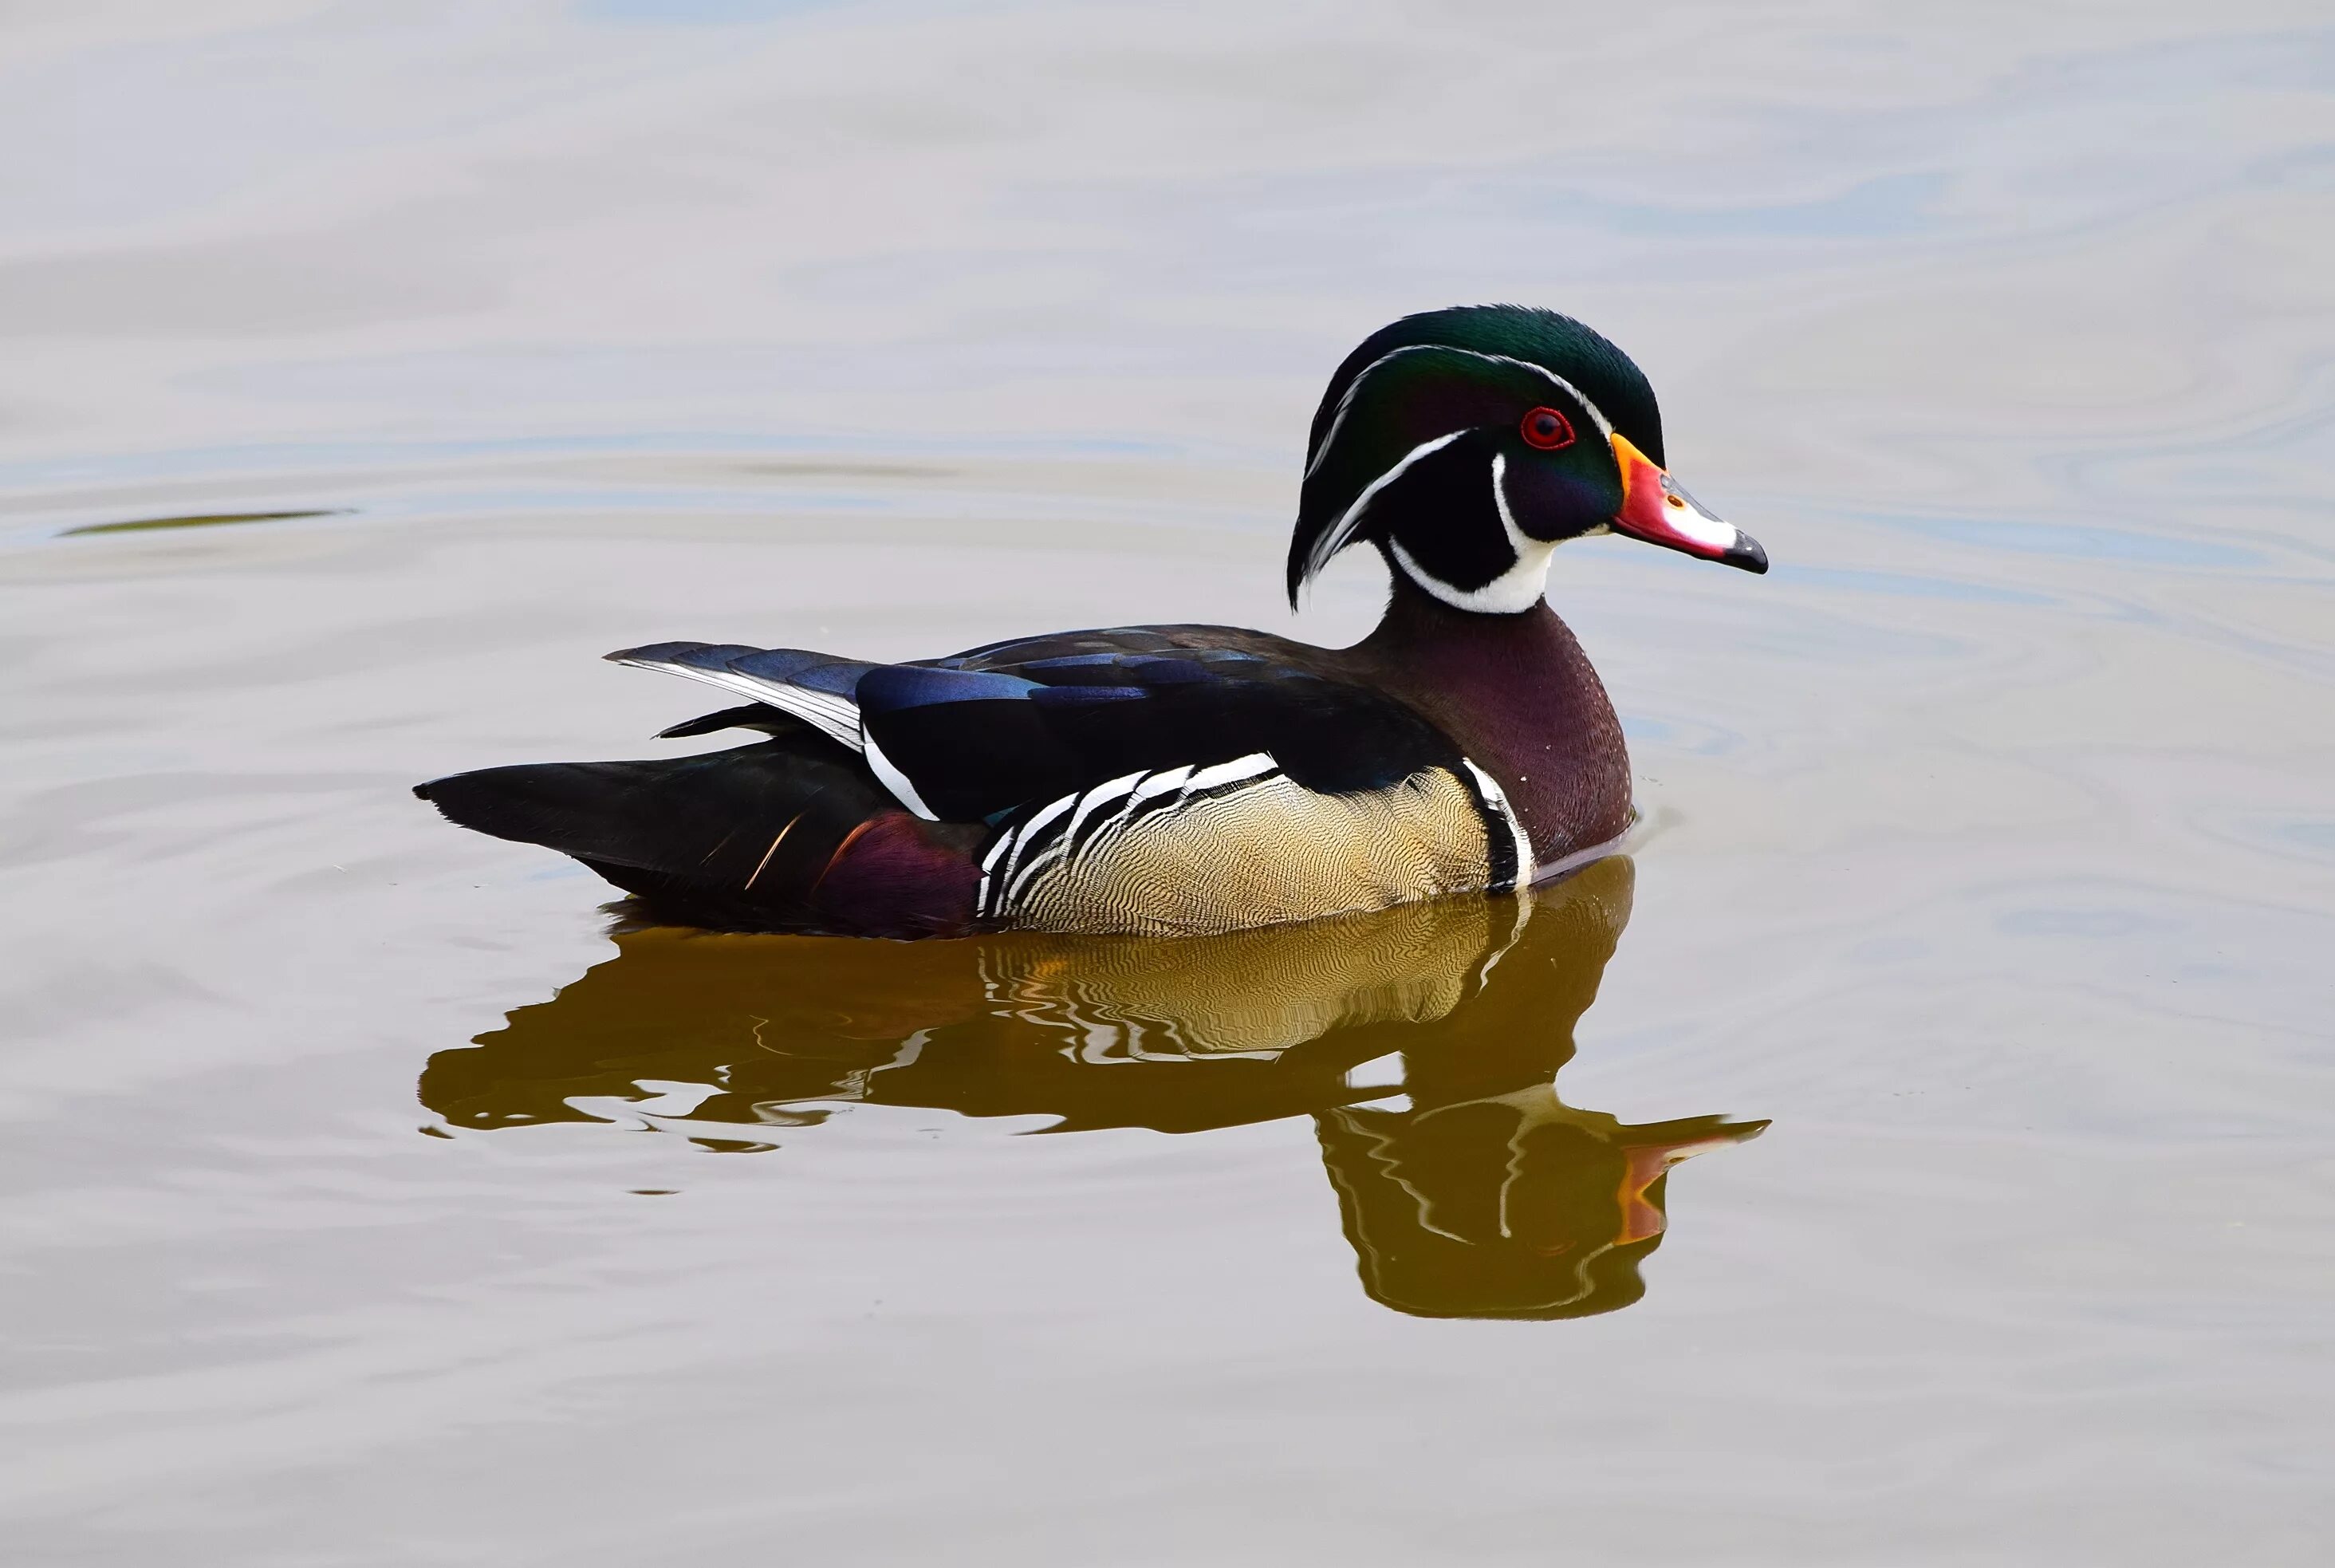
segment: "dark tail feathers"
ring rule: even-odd
[[[508,766],[460,774],[417,786],[414,792],[458,825],[502,838],[537,844],[572,856],[616,886],[654,903],[662,911],[696,924],[793,928],[837,924],[814,897],[840,849],[872,818],[898,808],[858,759],[807,734],[791,735],[726,750],[670,760]]]

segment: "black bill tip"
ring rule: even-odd
[[[1764,547],[1755,539],[1739,530],[1737,539],[1718,559],[1723,564],[1756,574],[1764,574],[1768,570],[1769,561]]]

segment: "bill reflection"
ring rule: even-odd
[[[419,1083],[421,1101],[456,1131],[611,1120],[671,1129],[715,1148],[761,1151],[800,1140],[842,1104],[942,1108],[968,1116],[1047,1114],[1055,1132],[1138,1127],[1176,1134],[1309,1115],[1365,1291],[1382,1304],[1419,1316],[1555,1318],[1613,1311],[1642,1294],[1639,1266],[1666,1229],[1666,1173],[1683,1157],[1751,1137],[1768,1124],[1702,1115],[1637,1126],[1565,1105],[1554,1084],[1628,916],[1633,869],[1614,858],[1526,898],[1451,898],[1366,915],[1194,939],[1003,935],[915,944],[641,927],[615,934],[618,953],[544,1002],[516,1009],[502,1028],[431,1058]]]

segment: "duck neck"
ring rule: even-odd
[[[1517,614],[1485,614],[1456,609],[1415,586],[1398,569],[1392,597],[1378,627],[1352,651],[1375,681],[1435,722],[1499,783],[1533,838],[1536,858],[1544,864],[1619,836],[1628,826],[1631,809],[1630,770],[1621,728],[1606,692],[1577,639],[1544,599]]]

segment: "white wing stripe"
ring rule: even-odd
[[[936,814],[923,799],[912,782],[883,753],[872,738],[863,736],[865,754],[867,764],[877,779],[902,804],[917,816],[926,820],[938,821]]]
[[[671,673],[709,683],[778,708],[807,721],[831,739],[854,750],[864,750],[858,706],[844,696],[759,679],[735,671],[708,669],[673,662],[626,659],[615,662],[627,666]]]
[[[856,704],[828,693],[815,693],[802,688],[757,682],[741,688],[768,703],[799,717],[838,741],[855,750],[863,749],[859,711]]]

